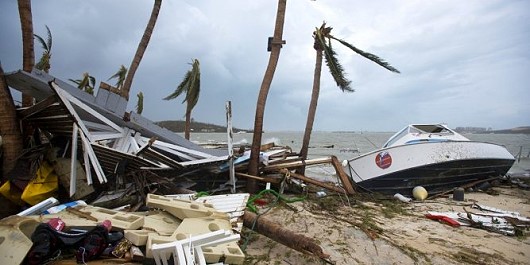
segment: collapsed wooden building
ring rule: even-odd
[[[37,103],[30,107],[17,109],[20,119],[37,130],[46,143],[52,143],[58,157],[69,158],[70,168],[67,190],[70,198],[76,194],[78,184],[77,167],[83,167],[87,185],[100,185],[114,189],[126,187],[128,183],[132,183],[131,175],[149,172],[150,176],[157,176],[168,179],[173,188],[191,188],[201,190],[228,190],[235,192],[237,187],[243,187],[246,179],[251,178],[275,184],[285,181],[286,177],[295,178],[337,192],[349,194],[354,192],[352,185],[336,158],[332,157],[304,161],[296,154],[285,148],[267,149],[274,146],[263,147],[270,151],[264,154],[267,163],[261,165],[262,176],[251,176],[245,173],[248,157],[234,155],[233,147],[212,149],[203,147],[185,139],[177,134],[159,126],[148,119],[132,111],[126,112],[127,100],[118,94],[114,88],[102,82],[100,88],[94,96],[52,76],[38,70],[28,73],[20,70],[6,74],[7,83],[10,87],[35,98]],[[340,179],[339,185],[328,184],[294,173],[298,166],[327,163],[333,164]],[[143,184],[150,184],[148,178]],[[159,178],[151,182],[159,182]],[[136,190],[144,188],[136,186]]]

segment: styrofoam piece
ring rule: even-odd
[[[0,220],[0,264],[21,264],[29,250],[31,249],[33,243],[31,239],[30,239],[33,232],[39,223],[35,220],[31,218],[22,216],[13,215]]]
[[[224,213],[218,211],[210,204],[172,198],[169,197],[151,194],[148,194],[146,204],[149,207],[162,209],[170,213],[176,217],[182,220],[186,218],[203,217],[223,218],[228,219],[228,215]]]
[[[182,222],[177,228],[172,235],[172,239],[179,240],[186,238],[188,234],[189,235],[197,235],[204,234],[220,230],[230,230],[232,229],[231,225],[229,221],[224,219],[217,219],[206,217],[202,218],[185,218]]]
[[[113,227],[122,229],[127,230],[131,230],[138,229],[142,227],[144,223],[144,216],[140,216],[135,214],[123,212],[116,211],[104,208],[93,206],[86,206],[78,210],[88,213],[92,216],[98,219],[98,221],[110,220]]]
[[[124,230],[124,237],[133,243],[134,245],[139,246],[143,246],[147,244],[149,234],[156,234],[156,232],[149,230]]]
[[[73,227],[84,227],[88,228],[93,227],[100,223],[101,222],[89,220],[85,218],[71,213],[66,211],[61,211],[61,212],[53,214],[39,215],[35,215],[27,216],[39,222],[47,222],[50,220],[55,218],[59,218],[67,224],[68,226]]]
[[[49,198],[17,214],[19,216],[25,216],[37,214],[40,214],[47,209],[54,206],[58,204],[59,202],[56,198],[52,197]]]
[[[147,235],[146,248],[146,253],[145,253],[147,258],[153,258],[152,247],[153,245],[158,244],[158,245],[163,244],[174,242],[176,241],[176,239],[170,236],[161,236],[155,233],[150,233]]]
[[[223,256],[224,258],[224,262],[228,264],[243,264],[245,260],[245,255],[236,242],[229,242],[231,243],[216,245],[218,246],[202,246],[202,251],[207,263],[209,264],[219,262]]]
[[[179,225],[180,225],[181,221],[172,215],[166,212],[162,211],[156,211],[150,213],[144,217],[144,221],[143,228],[151,230],[156,231],[159,235],[166,236],[172,235]]]

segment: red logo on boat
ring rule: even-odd
[[[381,152],[375,157],[375,161],[378,167],[385,169],[391,166],[392,162],[392,158],[388,152],[384,151],[382,152]]]

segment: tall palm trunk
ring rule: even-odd
[[[191,115],[191,110],[186,110],[186,115],[185,113],[186,118],[185,125],[185,139],[189,140],[190,138],[190,133]]]
[[[121,90],[121,95],[128,101],[133,78],[146,50],[156,23],[161,6],[162,0],[155,0],[151,15],[148,23],[141,40],[138,46],[136,53],[130,66],[123,86]]]
[[[18,6],[21,25],[22,36],[23,50],[23,71],[30,72],[32,71],[35,63],[34,48],[34,40],[32,18],[31,4],[31,0],[18,0]],[[33,98],[26,94],[22,94],[22,102],[23,106],[29,106],[33,105]]]
[[[0,66],[0,123],[2,124],[0,127],[0,132],[2,143],[0,146],[1,150],[0,150],[2,161],[0,161],[2,170],[2,176],[5,177],[8,172],[12,169],[15,164],[16,159],[21,152],[22,148],[22,138],[14,104],[13,99],[6,81],[2,67]]]
[[[257,102],[254,127],[253,138],[251,149],[251,154],[248,169],[248,174],[257,176],[259,173],[259,159],[263,126],[263,119],[267,97],[274,75],[279,58],[281,47],[282,49],[282,39],[286,5],[286,0],[278,0],[278,6],[274,34],[271,45],[271,51],[268,64],[261,86]],[[247,188],[249,192],[255,192],[257,189],[257,184],[255,180],[249,179],[247,181]]]
[[[322,54],[323,53],[321,49],[316,49],[316,59],[313,84],[311,100],[309,106],[304,136],[300,153],[300,157],[305,160],[307,159],[308,151],[309,144],[315,118],[318,101],[319,97],[322,62],[323,57]],[[305,172],[305,167],[301,167],[297,169],[297,173],[303,175]]]

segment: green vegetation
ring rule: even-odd
[[[221,126],[213,124],[197,122],[192,120],[190,126],[191,130],[196,133],[201,132],[221,132],[226,133],[226,126]],[[156,124],[169,130],[175,132],[184,132],[185,125],[185,121],[160,121],[155,123]],[[251,130],[237,129],[239,128],[233,128],[233,133],[244,132],[252,132]]]

